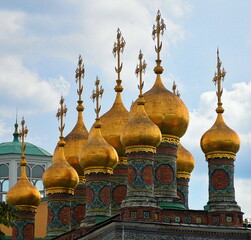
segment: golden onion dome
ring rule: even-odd
[[[41,199],[40,193],[38,190],[28,179],[25,172],[25,166],[21,166],[21,173],[20,178],[17,182],[8,192],[6,198],[7,203],[16,207],[21,210],[34,211],[36,211],[35,210],[39,204]]]
[[[218,152],[225,153],[231,153],[236,154],[238,151],[240,147],[240,139],[236,132],[227,126],[225,122],[224,121],[222,113],[218,113],[217,119],[216,120],[214,124],[209,130],[204,133],[201,139],[201,146],[202,150],[205,154],[214,153],[220,153]]]
[[[116,82],[117,84],[114,89],[117,94],[113,105],[110,110],[100,117],[102,124],[101,133],[105,140],[116,149],[119,157],[124,157],[126,156],[124,147],[120,140],[120,135],[123,128],[129,118],[129,113],[122,102],[121,93],[123,90],[122,84],[121,86],[122,81],[119,77],[123,67],[123,63],[120,62],[121,58],[121,54],[123,51],[126,43],[122,35],[120,30],[118,28],[117,33],[117,42],[114,43],[113,53],[114,57],[117,57],[117,67],[114,68],[117,74],[117,78]]]
[[[67,161],[77,172],[80,177],[84,177],[83,169],[81,167],[78,160],[79,158],[79,153],[82,148],[86,145],[88,137],[88,132],[84,124],[82,112],[83,110],[83,106],[79,106],[77,107],[78,113],[78,119],[76,124],[72,131],[65,137],[65,145],[64,149],[65,157]]]
[[[35,212],[38,205],[39,205],[41,198],[40,193],[36,187],[28,180],[26,173],[26,168],[27,162],[24,153],[26,147],[24,141],[24,137],[27,135],[28,131],[27,127],[25,125],[25,121],[23,118],[21,122],[22,128],[22,129],[18,136],[20,136],[22,140],[21,151],[22,152],[20,164],[21,168],[21,172],[20,177],[16,184],[8,191],[6,198],[7,203],[11,205],[16,206],[19,210],[30,211]],[[17,130],[17,122],[16,124],[16,130]],[[15,131],[16,134],[18,134],[17,131]]]
[[[124,127],[121,133],[121,141],[125,147],[131,147],[141,145],[156,147],[160,144],[161,140],[161,134],[160,130],[157,125],[153,123],[147,115],[145,110],[144,107],[144,101],[142,98],[137,101],[137,110],[129,120]]]
[[[118,162],[118,155],[115,149],[110,144],[106,142],[102,135],[100,130],[101,126],[100,119],[97,118],[93,128],[90,131],[87,144],[84,147],[80,152],[79,159],[80,165],[84,170],[84,174],[97,173],[107,173],[112,174],[113,170],[116,166]]]
[[[185,133],[187,129],[189,121],[189,114],[188,110],[182,100],[175,94],[166,89],[162,82],[160,74],[157,74],[155,83],[150,90],[143,94],[145,101],[145,110],[148,116],[160,129],[162,134],[170,135],[181,138]],[[133,115],[136,110],[137,100],[132,106],[131,111]]]
[[[47,194],[58,193],[66,193],[73,194],[73,192],[79,181],[79,178],[77,173],[75,169],[66,161],[64,153],[64,147],[65,143],[63,139],[64,138],[61,138],[58,144],[58,149],[57,153],[53,156],[53,160],[52,164],[44,173],[42,178],[43,180],[44,187],[46,188],[46,192]]]
[[[120,140],[120,135],[122,130],[124,126],[127,122],[129,118],[129,113],[126,108],[125,108],[121,98],[121,93],[117,92],[116,98],[113,105],[109,111],[103,115],[101,117],[102,126],[101,131],[102,135],[107,142],[114,147],[118,154],[118,156],[123,157],[125,156],[125,149]]]
[[[178,150],[177,153],[177,158],[176,162],[177,166],[177,177],[182,176],[182,175],[190,177],[190,173],[193,171],[195,163],[195,161],[191,153],[186,149],[181,145],[183,144],[179,144]]]
[[[228,127],[224,121],[223,116],[224,109],[222,106],[221,95],[222,97],[223,90],[221,86],[221,83],[224,79],[226,72],[224,68],[221,68],[222,63],[219,57],[219,51],[217,48],[217,71],[214,76],[213,81],[217,87],[216,93],[218,100],[216,111],[217,115],[217,119],[213,125],[209,130],[204,133],[201,139],[201,146],[202,150],[206,155],[206,157],[222,156],[226,156],[226,157],[230,156],[234,158],[240,147],[240,141],[239,137],[235,131]]]

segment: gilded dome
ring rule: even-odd
[[[188,110],[182,100],[177,96],[165,88],[162,82],[160,74],[157,74],[155,83],[150,90],[143,94],[145,101],[145,110],[148,116],[160,129],[162,134],[173,135],[171,136],[181,137],[184,135],[187,129],[189,121],[189,114]],[[136,110],[136,105],[137,100],[133,105],[131,109],[132,115]]]
[[[58,150],[53,156],[53,161],[51,166],[44,172],[43,177],[43,182],[44,186],[46,189],[47,194],[54,193],[68,193],[72,194],[79,181],[79,178],[77,173],[75,169],[66,161],[64,153],[64,140],[61,139],[58,144]]]
[[[78,111],[78,119],[76,124],[72,131],[65,137],[65,145],[64,149],[65,157],[67,161],[77,172],[79,176],[84,176],[83,170],[80,165],[78,160],[79,158],[79,153],[82,148],[86,145],[88,137],[88,132],[84,124],[83,118],[82,111]]]
[[[40,193],[38,190],[28,179],[25,172],[25,166],[21,166],[21,174],[20,178],[17,182],[8,192],[6,198],[7,203],[21,209],[25,210],[31,210],[36,209],[40,202],[41,198]]]
[[[132,116],[131,116],[129,120],[124,127],[121,133],[121,141],[125,147],[130,147],[139,145],[143,145],[156,147],[160,144],[161,140],[161,134],[160,130],[150,119],[147,115],[145,110],[144,108],[144,104],[143,99],[139,99],[137,103],[136,109]]]
[[[115,148],[118,154],[118,156],[123,157],[125,156],[125,149],[121,142],[120,137],[121,132],[124,126],[127,122],[129,118],[129,113],[125,107],[122,101],[120,92],[117,92],[116,98],[113,105],[109,111],[103,115],[101,117],[102,126],[101,131],[102,135],[107,142]]]
[[[191,153],[180,144],[179,145],[177,153],[177,158],[176,162],[177,166],[177,173],[182,172],[189,173],[189,174],[193,171],[195,163],[195,161]]]
[[[100,172],[104,173],[108,173],[112,174],[113,170],[116,166],[118,162],[118,155],[115,149],[110,144],[106,142],[101,133],[101,124],[99,119],[98,119],[89,133],[88,142],[80,152],[79,159],[80,165],[84,170],[84,174],[89,174],[93,172],[96,173]]]
[[[216,120],[214,124],[209,130],[204,133],[201,139],[201,145],[202,151],[206,154],[216,152],[229,152],[235,154],[237,153],[240,147],[240,141],[239,137],[235,131],[228,127],[224,121],[222,113],[218,113],[217,119]]]

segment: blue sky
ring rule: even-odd
[[[123,98],[127,110],[138,95],[137,79],[134,73],[137,62],[138,53],[141,48],[147,63],[147,68],[144,76],[145,86],[143,90],[146,91],[153,85],[155,78],[153,71],[156,57],[151,33],[157,10],[160,10],[167,27],[163,37],[163,48],[161,56],[164,69],[163,78],[166,87],[171,90],[173,80],[175,80],[182,98],[190,112],[190,123],[186,134],[180,141],[193,155],[196,162],[196,168],[192,174],[190,186],[190,208],[201,209],[208,200],[207,162],[200,148],[200,138],[205,131],[211,127],[215,120],[216,96],[212,80],[216,67],[216,48],[220,48],[220,56],[227,73],[223,86],[223,106],[225,110],[224,117],[227,124],[238,133],[241,139],[241,149],[237,155],[235,174],[236,199],[247,216],[251,216],[251,209],[248,205],[251,201],[251,171],[249,155],[251,144],[251,67],[251,38],[250,17],[251,2],[247,0],[238,1],[232,0],[168,0],[164,1],[116,0],[101,1],[79,0],[25,1],[0,1],[0,125],[0,141],[11,141],[13,132],[17,105],[18,107],[18,122],[24,115],[29,131],[27,141],[42,147],[52,153],[58,140],[58,122],[55,117],[61,93],[65,96],[68,113],[66,119],[65,136],[69,133],[75,124],[77,117],[76,109],[78,97],[76,93],[75,72],[79,53],[83,57],[86,75],[83,81],[84,89],[83,97],[85,109],[84,114],[85,124],[89,130],[95,119],[94,106],[90,98],[96,76],[98,75],[105,91],[103,96],[101,114],[109,110],[114,100],[115,94],[114,90],[116,75],[114,69],[116,62],[112,54],[113,43],[116,39],[116,31],[119,26],[127,44],[121,59],[124,65],[121,76],[124,89]]]

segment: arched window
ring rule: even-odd
[[[45,197],[45,191],[42,180],[42,176],[45,170],[44,166],[38,165],[34,165],[32,168],[31,176],[31,180],[34,186],[36,186],[40,192],[41,196],[41,197]]]
[[[42,179],[42,176],[44,172],[44,168],[40,165],[35,165],[32,169],[32,179]]]
[[[26,174],[29,179],[30,177],[31,174],[30,173],[30,166],[28,165],[26,165]],[[17,172],[17,179],[21,178],[20,177],[21,171],[21,167],[22,166],[18,165]]]
[[[8,164],[0,164],[0,201],[5,201],[6,199],[6,195],[9,189],[9,168]]]

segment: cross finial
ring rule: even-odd
[[[143,80],[142,79],[142,73],[144,73],[147,65],[145,61],[146,60],[141,60],[143,59],[143,55],[141,51],[142,50],[140,50],[138,58],[139,60],[139,64],[137,64],[135,71],[136,76],[140,78],[140,82],[138,86],[138,88],[140,92],[139,98],[143,96],[142,91],[144,84]]]
[[[115,91],[117,92],[121,92],[123,91],[123,87],[121,85],[122,80],[120,78],[120,73],[122,69],[123,65],[124,64],[120,62],[120,53],[123,53],[124,48],[126,43],[123,37],[119,28],[118,27],[117,34],[117,42],[114,43],[113,51],[112,52],[115,58],[117,55],[117,67],[115,67],[115,70],[118,75],[118,79],[116,80],[117,84],[115,87]]]
[[[19,134],[19,136],[21,140],[21,152],[22,152],[20,165],[23,166],[25,166],[27,163],[25,159],[25,155],[24,154],[25,148],[26,146],[24,142],[24,138],[27,136],[28,130],[26,125],[25,127],[25,122],[24,118],[22,118],[21,125],[21,130]]]
[[[160,73],[160,75],[163,71],[163,69],[160,65],[161,62],[160,57],[160,52],[162,48],[162,41],[160,39],[160,34],[162,34],[163,36],[164,31],[166,28],[166,26],[163,19],[161,17],[160,11],[158,10],[156,18],[156,25],[153,25],[152,37],[154,41],[156,37],[157,39],[157,45],[155,46],[155,50],[157,54],[157,61],[156,59],[157,65],[154,70],[155,72],[156,73]]]
[[[226,74],[226,72],[224,68],[221,68],[222,63],[219,56],[219,50],[217,47],[217,72],[215,72],[215,75],[213,79],[214,84],[217,85],[217,89],[216,93],[218,100],[218,106],[216,110],[217,113],[223,113],[224,111],[223,107],[222,106],[221,95],[222,97],[223,90],[221,86],[221,82],[224,81],[224,78]]]
[[[59,130],[60,132],[60,138],[63,138],[63,132],[65,125],[63,119],[64,121],[63,117],[66,116],[67,109],[65,104],[64,103],[64,99],[61,95],[60,104],[60,109],[59,107],[56,115],[56,116],[60,122]]]
[[[101,106],[99,104],[99,97],[102,97],[104,90],[101,85],[99,89],[100,80],[99,80],[97,75],[95,83],[96,89],[97,90],[93,90],[93,92],[91,96],[91,98],[93,101],[93,103],[96,99],[96,106],[95,110],[96,116],[96,120],[100,119],[99,118],[99,113],[101,109]]]
[[[176,85],[175,81],[173,81],[173,88],[172,86],[173,93],[179,97],[180,97],[180,94],[178,90],[177,89],[177,83]]]
[[[84,67],[83,60],[81,56],[82,55],[79,55],[78,66],[75,72],[76,73],[75,76],[76,83],[79,83],[78,90],[77,88],[77,93],[79,97],[79,98],[78,102],[79,106],[82,106],[82,97],[81,99],[83,90],[82,80],[84,77],[85,70]]]

